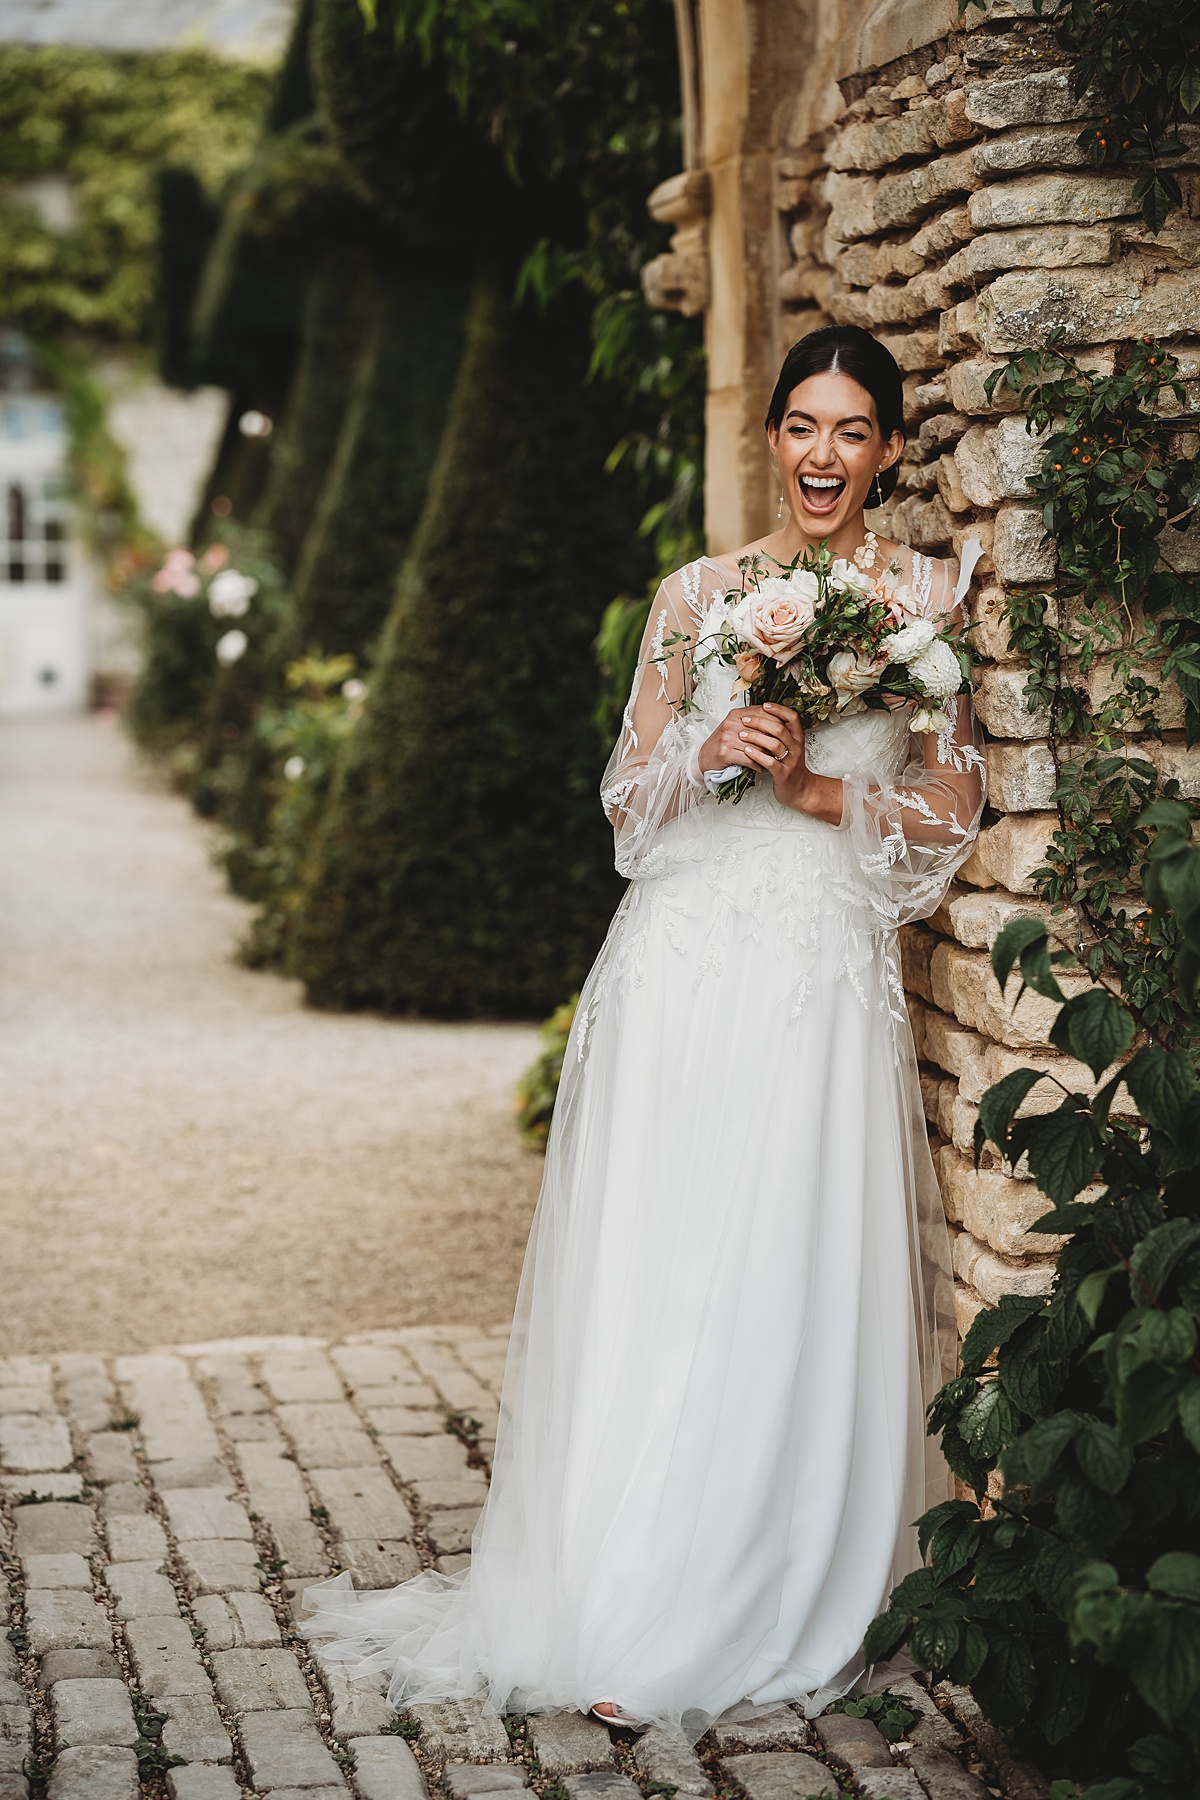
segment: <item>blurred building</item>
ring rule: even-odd
[[[34,45],[71,44],[126,51],[202,46],[221,55],[274,62],[283,52],[294,9],[293,0],[0,0],[0,42]]]

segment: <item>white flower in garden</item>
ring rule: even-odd
[[[946,713],[937,708],[920,708],[910,717],[909,728],[910,733],[939,732],[949,730],[952,722]]]
[[[231,667],[243,656],[249,645],[249,641],[244,631],[235,628],[224,633],[217,641],[215,651],[218,662],[224,667]]]
[[[241,617],[247,612],[251,598],[258,590],[259,584],[257,580],[231,568],[222,570],[214,576],[210,584],[208,597],[210,612],[215,617]]]
[[[910,674],[920,681],[926,693],[939,702],[957,692],[961,684],[962,676],[957,656],[947,643],[937,638],[908,663]]]
[[[880,644],[880,653],[887,655],[889,661],[909,665],[933,643],[936,637],[936,629],[932,621],[920,618],[885,637]]]
[[[293,754],[285,762],[283,766],[283,774],[288,781],[296,781],[303,775],[306,767],[305,759],[298,754]]]
[[[194,557],[190,551],[180,547],[168,552],[160,569],[153,578],[152,586],[155,591],[161,593],[173,593],[185,598],[193,598],[200,590],[200,580],[194,572]]]
[[[838,710],[844,714],[859,712],[865,709],[865,701],[860,697],[877,683],[887,663],[849,651],[839,651],[830,657],[827,667],[827,674],[837,694]]]
[[[342,685],[340,690],[344,698],[352,702],[359,702],[365,698],[367,690],[365,682],[356,677],[349,677]]]

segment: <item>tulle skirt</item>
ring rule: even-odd
[[[802,1700],[813,1715],[862,1673],[862,1635],[895,1581],[919,1563],[913,1521],[947,1490],[945,1469],[924,1438],[923,1407],[946,1373],[953,1342],[947,1236],[923,1128],[911,1039],[897,980],[894,940],[873,934],[842,898],[843,835],[816,820],[723,808],[702,859],[688,860],[686,819],[666,874],[631,885],[583,994],[572,1034],[516,1310],[491,1491],[464,1575],[425,1574],[388,1592],[356,1595],[347,1575],[310,1591],[309,1634],[332,1638],[319,1653],[357,1673],[386,1679],[392,1704],[479,1694],[497,1710],[584,1709],[604,1699],[692,1739],[733,1703]]]

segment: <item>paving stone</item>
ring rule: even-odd
[[[279,1645],[281,1641],[279,1626],[272,1607],[259,1591],[248,1592],[234,1591],[225,1597],[234,1618],[238,1635],[238,1647],[264,1648]]]
[[[834,1760],[848,1768],[856,1775],[860,1769],[885,1769],[895,1766],[886,1740],[872,1721],[842,1714],[826,1714],[815,1721],[814,1728],[823,1748]]]
[[[26,1626],[31,1650],[39,1656],[56,1649],[111,1649],[112,1633],[105,1612],[91,1597],[73,1590],[31,1590],[26,1597]]]
[[[233,1770],[225,1767],[189,1767],[169,1770],[166,1778],[169,1800],[241,1800],[241,1790]]]
[[[0,1748],[16,1746],[24,1755],[28,1750],[31,1734],[31,1714],[29,1706],[25,1703],[20,1688],[16,1686],[16,1698],[0,1703]]]
[[[122,1680],[70,1679],[57,1682],[51,1691],[56,1743],[61,1748],[83,1745],[103,1745],[132,1748],[138,1737],[129,1692]]]
[[[236,1640],[236,1625],[224,1598],[218,1595],[199,1595],[192,1600],[192,1612],[196,1622],[203,1629],[205,1645],[210,1652],[240,1647]]]
[[[966,1768],[957,1756],[939,1748],[916,1748],[903,1753],[906,1761],[931,1800],[990,1800],[989,1791],[985,1783]]]
[[[350,1680],[337,1665],[320,1663],[319,1668],[320,1677],[330,1699],[333,1735],[342,1740],[376,1736],[388,1726],[394,1716],[378,1684],[370,1679]]]
[[[40,1688],[47,1690],[60,1681],[90,1679],[119,1679],[122,1672],[115,1656],[110,1650],[96,1649],[83,1650],[69,1649],[56,1649],[43,1656],[37,1681]]]
[[[962,1735],[952,1721],[941,1712],[927,1691],[911,1677],[903,1677],[887,1683],[887,1691],[908,1702],[921,1716],[908,1735],[908,1741],[921,1748],[938,1748],[953,1752],[961,1745]]]
[[[440,1437],[445,1435],[445,1415],[443,1411],[430,1407],[400,1406],[388,1404],[367,1408],[367,1415],[372,1426],[384,1437],[433,1436]]]
[[[180,1618],[130,1621],[125,1627],[125,1637],[140,1687],[147,1698],[159,1699],[168,1696],[209,1695],[210,1684],[189,1625]]]
[[[77,1589],[90,1593],[92,1588],[92,1575],[88,1562],[78,1553],[69,1552],[56,1555],[33,1555],[24,1559],[23,1565],[27,1586],[31,1589]]]
[[[292,1786],[271,1788],[264,1800],[347,1800],[348,1788],[343,1782],[337,1786],[323,1785],[316,1787],[302,1787]]]
[[[21,1560],[34,1555],[53,1555],[76,1553],[85,1556],[92,1554],[96,1547],[92,1516],[87,1506],[61,1501],[26,1504],[16,1509],[14,1520],[14,1549]]]
[[[129,1433],[101,1432],[93,1435],[87,1440],[87,1459],[94,1479],[106,1482],[136,1482],[140,1476]]]
[[[476,1699],[411,1705],[406,1712],[421,1725],[421,1749],[434,1764],[446,1761],[505,1762],[511,1761],[511,1748],[502,1721],[495,1713],[483,1711],[482,1703]]]
[[[153,1562],[129,1562],[107,1565],[105,1572],[106,1581],[116,1600],[116,1616],[123,1620],[160,1617],[170,1618],[179,1616],[179,1605],[173,1586]]]
[[[545,1772],[552,1776],[560,1776],[616,1766],[615,1749],[606,1727],[580,1713],[561,1712],[531,1716],[529,1723],[529,1731],[537,1761]]]
[[[452,1800],[475,1800],[475,1796],[505,1793],[511,1794],[527,1786],[526,1770],[520,1765],[498,1764],[447,1763],[442,1771],[441,1778]]]
[[[433,1510],[426,1529],[431,1546],[438,1555],[462,1553],[470,1549],[472,1536],[482,1508],[478,1506],[462,1506],[453,1508]]]
[[[111,1563],[135,1563],[161,1570],[168,1553],[168,1544],[165,1532],[158,1519],[147,1513],[122,1513],[106,1519],[105,1530]]]
[[[890,1769],[876,1768],[862,1768],[855,1776],[855,1782],[866,1800],[924,1800],[924,1790],[911,1770],[893,1765]]]
[[[112,1416],[116,1401],[115,1391],[102,1358],[72,1352],[56,1358],[56,1364],[63,1387],[67,1411],[78,1429],[85,1433],[101,1431]]]
[[[239,1722],[239,1733],[255,1787],[269,1792],[287,1787],[303,1790],[329,1785],[344,1793],[338,1765],[320,1737],[311,1710],[250,1712]]]
[[[344,1400],[333,1402],[281,1405],[278,1409],[279,1422],[295,1446],[299,1461],[307,1468],[351,1468],[369,1465],[376,1458],[373,1445],[349,1403]]]
[[[252,1540],[253,1528],[245,1510],[237,1501],[231,1501],[219,1486],[163,1490],[161,1494],[172,1530],[180,1542],[212,1540]]]
[[[258,1552],[255,1546],[242,1540],[189,1541],[180,1545],[180,1559],[194,1591],[204,1593],[222,1593],[237,1590],[245,1590],[256,1582],[260,1573]]]
[[[330,1353],[330,1361],[336,1365],[347,1383],[356,1389],[412,1384],[419,1380],[409,1359],[397,1348],[360,1344],[348,1344],[335,1347]]]
[[[494,1398],[477,1378],[463,1367],[449,1346],[429,1340],[422,1341],[406,1339],[406,1346],[421,1373],[427,1377],[451,1410],[460,1411],[484,1419],[495,1404]]]
[[[0,1477],[0,1484],[19,1507],[35,1501],[40,1502],[79,1500],[83,1498],[83,1475],[77,1472],[45,1472],[34,1475],[9,1473]]]
[[[162,1696],[156,1703],[166,1719],[162,1732],[163,1745],[169,1753],[182,1756],[190,1763],[217,1762],[232,1757],[232,1746],[229,1735],[210,1694]]]
[[[566,1792],[575,1800],[640,1800],[640,1791],[629,1778],[614,1771],[605,1770],[567,1776],[562,1784]]]
[[[311,1705],[306,1681],[295,1658],[287,1649],[236,1649],[214,1654],[212,1658],[213,1675],[218,1696],[231,1712],[238,1714],[269,1710],[305,1709]]]
[[[168,1355],[118,1358],[117,1379],[126,1386],[130,1399],[130,1410],[139,1416],[141,1438],[147,1454],[152,1463],[200,1455],[219,1457],[219,1444],[200,1393],[181,1358]]]
[[[366,1467],[309,1470],[309,1477],[328,1513],[331,1527],[340,1538],[350,1540],[379,1538],[391,1541],[411,1537],[413,1521],[407,1505],[381,1467],[374,1463]]]
[[[150,1464],[155,1484],[160,1491],[197,1488],[214,1489],[227,1497],[236,1491],[236,1484],[224,1463],[211,1456],[199,1457],[177,1458]]]
[[[65,1470],[73,1460],[73,1450],[66,1421],[58,1414],[50,1416],[30,1412],[0,1414],[0,1463],[7,1469],[20,1472]]]
[[[465,1572],[471,1565],[471,1555],[469,1551],[448,1556],[440,1556],[436,1558],[436,1566],[439,1572],[448,1575],[453,1575]]]
[[[312,1521],[309,1498],[298,1466],[282,1445],[249,1443],[238,1445],[237,1457],[250,1495],[250,1508],[273,1523],[276,1519],[295,1518]]]
[[[715,1721],[711,1729],[716,1747],[723,1753],[737,1750],[758,1751],[799,1749],[814,1743],[812,1728],[808,1722],[787,1706],[759,1716],[738,1717],[740,1707],[734,1707]]]
[[[384,1448],[386,1454],[402,1480],[406,1482],[463,1478],[481,1473],[468,1468],[466,1446],[443,1430],[440,1436],[420,1435],[411,1437],[388,1435]]]
[[[742,1788],[750,1800],[805,1800],[817,1796],[828,1796],[830,1800],[837,1800],[838,1786],[830,1770],[813,1757],[797,1752],[754,1754],[726,1757],[721,1764],[722,1772]]]
[[[312,1350],[291,1352],[277,1351],[264,1356],[261,1365],[263,1384],[278,1403],[345,1401],[345,1392],[337,1373],[323,1352]]]
[[[285,1447],[283,1436],[273,1417],[268,1413],[251,1415],[230,1415],[223,1421],[225,1432],[237,1446],[244,1442],[268,1442],[280,1449]]]
[[[468,1469],[463,1476],[457,1478],[425,1480],[412,1484],[419,1505],[426,1510],[467,1508],[472,1505],[481,1508],[487,1492],[487,1480],[482,1471]]]
[[[132,1749],[83,1746],[65,1749],[56,1759],[48,1787],[49,1800],[137,1800],[139,1790],[137,1759]]]
[[[290,1574],[298,1576],[323,1576],[329,1572],[329,1559],[321,1534],[311,1520],[299,1520],[271,1521],[271,1532],[277,1544],[280,1560],[285,1563]]]
[[[406,1541],[371,1540],[363,1541],[342,1542],[338,1547],[338,1563],[354,1575],[356,1588],[374,1590],[391,1587],[416,1575],[420,1570],[420,1560],[414,1547]]]
[[[354,1784],[362,1800],[421,1800],[429,1793],[425,1778],[408,1744],[394,1735],[358,1737],[352,1746],[355,1758]]]
[[[100,1507],[106,1523],[119,1516],[143,1515],[147,1512],[148,1501],[146,1491],[139,1482],[119,1482],[111,1485],[100,1494]]]
[[[638,1737],[632,1748],[631,1758],[634,1765],[650,1782],[673,1786],[680,1793],[707,1798],[713,1794],[713,1787],[695,1753],[666,1731],[657,1727],[652,1727]]]

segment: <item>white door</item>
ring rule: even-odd
[[[86,606],[80,555],[70,540],[70,509],[64,480],[65,434],[59,403],[41,395],[5,395],[0,401],[0,713],[7,715],[80,709],[86,702],[88,671]]]

